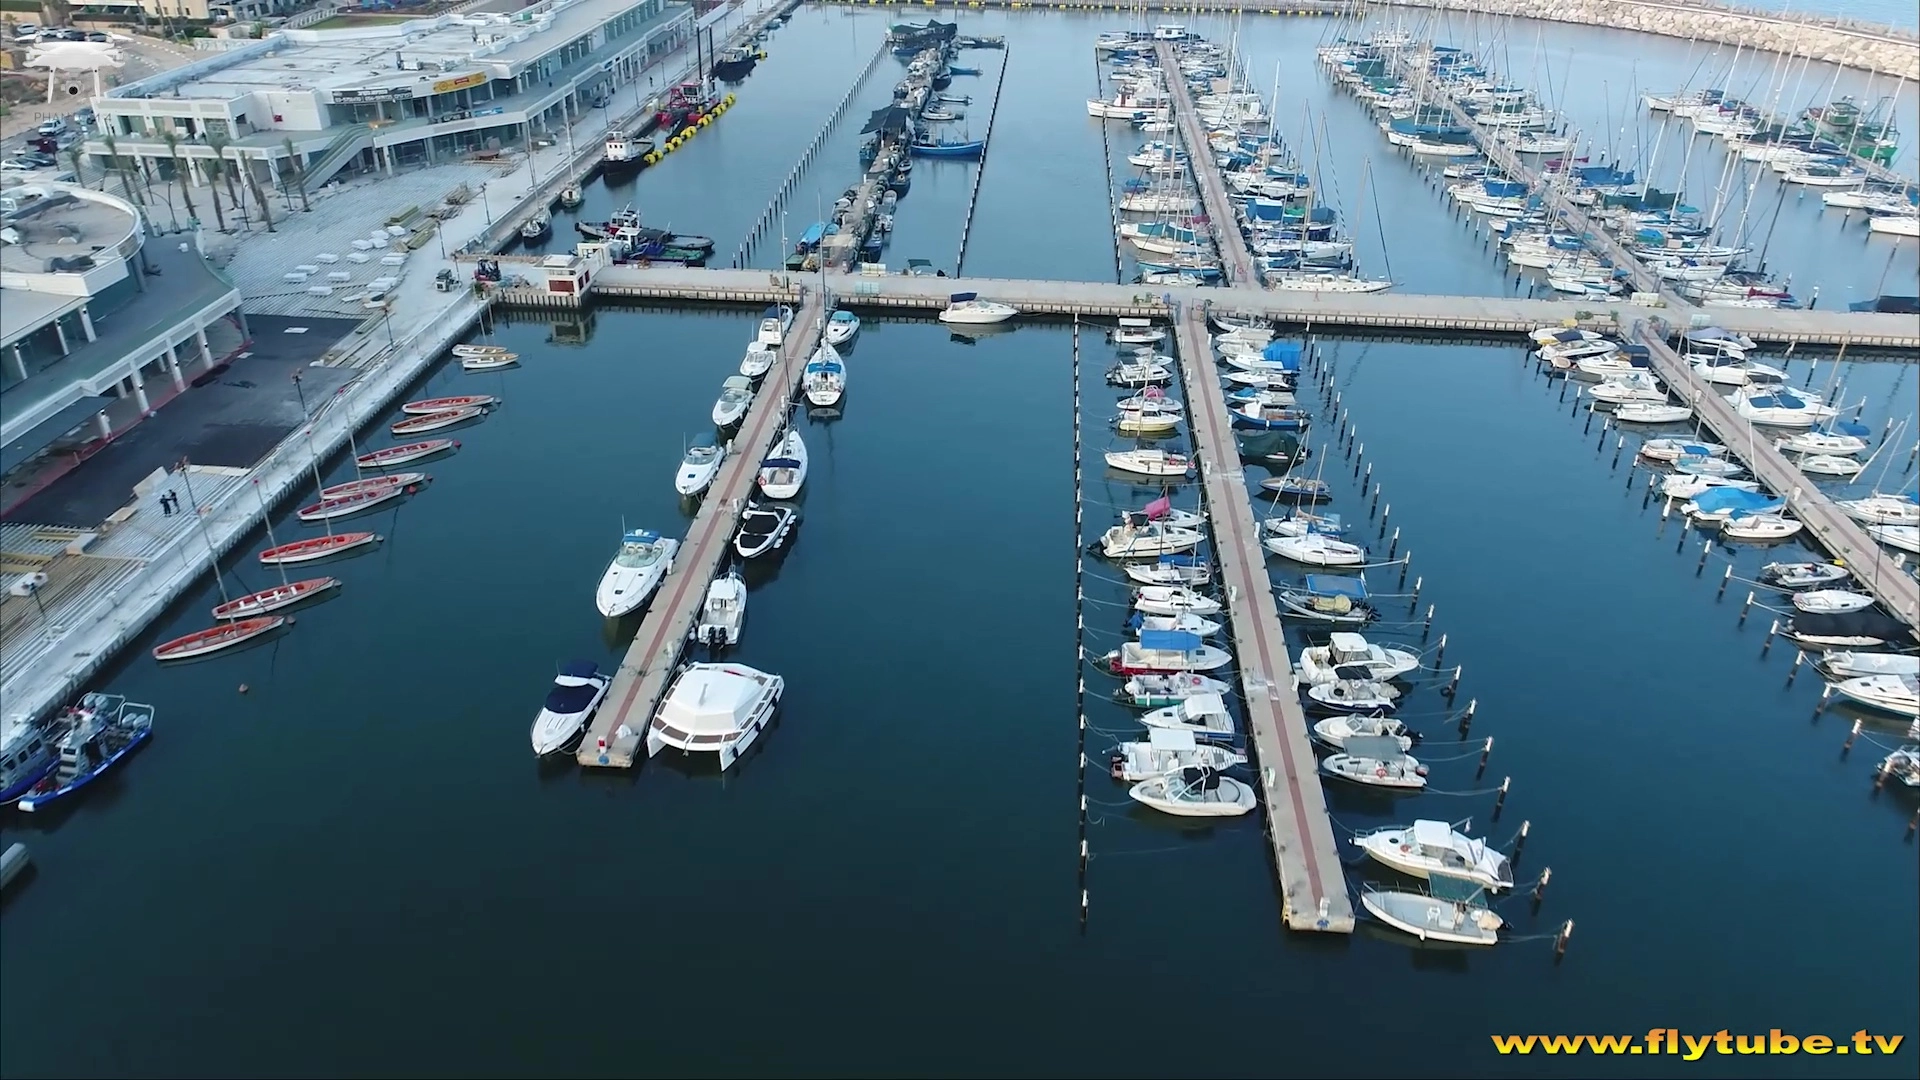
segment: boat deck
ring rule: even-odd
[[[1224,181],[1175,53],[1170,43],[1160,42],[1156,48],[1158,60],[1174,102],[1174,119],[1188,153],[1189,167],[1199,189],[1229,284],[1259,288],[1260,282],[1254,271],[1253,256],[1227,198]]]
[[[1351,934],[1356,921],[1294,677],[1237,446],[1217,376],[1203,311],[1194,306],[1176,320],[1182,376],[1220,574],[1227,591],[1229,620],[1242,687],[1247,724],[1259,771],[1258,784],[1283,901],[1282,912],[1289,929]]]
[[[663,581],[611,683],[606,701],[588,728],[576,756],[581,766],[631,769],[642,755],[644,735],[679,661],[704,600],[707,587],[717,573],[731,544],[741,513],[753,491],[758,470],[796,394],[806,359],[815,347],[827,308],[823,294],[802,288],[796,316],[780,352],[778,365],[766,376],[734,441],[734,448],[702,502],[677,555],[674,566]]]
[[[1856,580],[1894,615],[1909,626],[1920,627],[1920,584],[1904,569],[1903,560],[1892,555],[1771,444],[1771,436],[1753,437],[1751,424],[1737,413],[1731,403],[1704,380],[1668,345],[1663,334],[1642,323],[1635,326],[1635,336],[1650,348],[1652,367],[1674,394],[1692,407],[1732,456],[1742,459],[1753,475],[1777,495],[1784,495],[1795,515],[1806,524],[1806,534],[1851,568]]]

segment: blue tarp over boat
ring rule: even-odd
[[[1777,499],[1764,493],[1729,487],[1716,487],[1704,491],[1693,500],[1695,506],[1701,511],[1707,513],[1731,512],[1740,515],[1768,512],[1786,505],[1784,499]]]
[[[1144,649],[1160,651],[1192,652],[1199,650],[1202,646],[1201,638],[1197,634],[1183,631],[1165,631],[1149,630],[1141,632],[1139,645]]]
[[[1307,592],[1320,596],[1344,596],[1354,600],[1364,600],[1368,595],[1364,578],[1309,574],[1304,577],[1304,587]]]
[[[1300,342],[1290,341],[1273,341],[1262,350],[1262,360],[1279,364],[1285,371],[1299,371],[1302,348]]]

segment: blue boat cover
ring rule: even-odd
[[[597,673],[597,666],[593,661],[585,660],[577,660],[569,662],[562,666],[561,673],[563,675],[581,678],[591,677]]]
[[[564,685],[556,684],[550,689],[543,707],[548,711],[561,714],[577,713],[585,710],[599,691],[598,685],[588,684]],[[594,674],[593,665],[588,663],[586,675]],[[570,664],[566,674],[573,674]]]
[[[1753,396],[1748,399],[1749,403],[1756,408],[1802,409],[1807,407],[1807,402],[1789,391],[1783,390],[1776,390],[1770,394]]]
[[[1272,342],[1262,350],[1262,359],[1279,364],[1284,370],[1293,371],[1299,370],[1302,347],[1298,341],[1283,340]]]
[[[1196,556],[1186,555],[1162,555],[1157,562],[1163,566],[1195,566],[1202,565],[1202,560]]]
[[[797,459],[789,458],[769,458],[762,461],[762,468],[771,469],[787,468],[792,469],[799,469],[800,463]]]
[[[1193,652],[1199,650],[1202,644],[1200,636],[1190,631],[1142,631],[1140,637],[1140,646],[1144,649],[1160,651]]]
[[[1322,596],[1344,596],[1356,600],[1365,599],[1368,595],[1364,578],[1308,574],[1304,580],[1306,590],[1312,594]]]
[[[1871,438],[1872,430],[1867,426],[1853,421],[1835,420],[1825,425],[1825,430],[1831,433],[1853,436],[1859,438]]]
[[[977,293],[970,292],[950,294],[950,303],[962,303],[971,301],[977,298]]]
[[[1731,487],[1715,487],[1704,491],[1694,499],[1695,505],[1704,512],[1734,511],[1745,513],[1758,513],[1784,505],[1784,500],[1774,498],[1764,493]]]
[[[809,247],[819,245],[825,234],[826,226],[825,222],[816,222],[807,229],[799,241],[801,245]]]
[[[650,530],[629,530],[623,537],[623,543],[638,543],[651,544],[660,540],[660,534]]]

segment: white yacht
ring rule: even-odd
[[[1218,601],[1197,592],[1186,586],[1151,585],[1142,587],[1135,592],[1133,608],[1143,613],[1158,615],[1175,615],[1185,613],[1200,615],[1218,614],[1223,609]]]
[[[690,634],[691,640],[716,648],[738,644],[743,628],[746,611],[747,593],[745,582],[737,570],[731,570],[710,582],[697,624]]]
[[[1694,411],[1688,406],[1665,403],[1637,402],[1619,406],[1614,412],[1614,419],[1619,422],[1654,424],[1682,423],[1691,419]]]
[[[675,478],[675,490],[682,496],[698,495],[710,486],[726,459],[728,448],[709,437],[688,447]]]
[[[851,340],[859,331],[861,323],[857,315],[845,309],[834,310],[824,329],[823,336],[826,345],[837,346]]]
[[[1867,439],[1850,431],[1822,430],[1815,431],[1809,430],[1774,440],[1774,447],[1784,453],[1819,455],[1854,455],[1866,451],[1870,445]]]
[[[1920,720],[1920,677],[1910,675],[1869,675],[1846,679],[1831,684],[1832,691],[1861,705],[1891,713],[1912,720]]]
[[[1358,546],[1317,533],[1310,532],[1297,536],[1279,535],[1267,536],[1262,541],[1264,547],[1276,555],[1304,565],[1332,567],[1350,567],[1363,565],[1367,558],[1365,550]]]
[[[1847,589],[1820,589],[1791,593],[1791,601],[1796,610],[1817,614],[1842,614],[1871,607],[1876,601],[1872,595]]]
[[[612,678],[601,673],[592,661],[575,661],[565,665],[557,676],[531,729],[532,749],[540,756],[563,751],[576,741],[607,693]]]
[[[1230,817],[1246,815],[1256,807],[1258,801],[1251,786],[1221,774],[1210,767],[1196,766],[1143,781],[1129,789],[1129,798],[1170,815],[1189,817]]]
[[[783,500],[793,499],[798,495],[806,479],[808,468],[808,452],[800,431],[789,427],[785,437],[773,448],[773,452],[762,462],[757,481],[761,491],[770,499]]]
[[[684,667],[675,678],[649,726],[645,742],[650,758],[669,746],[689,753],[717,753],[722,772],[733,765],[770,723],[784,688],[784,678],[738,664],[702,663]]]
[[[1124,559],[1147,558],[1190,551],[1205,542],[1205,534],[1196,529],[1178,527],[1158,522],[1137,523],[1130,515],[1127,521],[1109,528],[1100,539],[1100,552],[1108,559]]]
[[[1906,525],[1868,525],[1865,530],[1874,539],[1885,545],[1907,553],[1920,554],[1920,526]]]
[[[1356,738],[1380,738],[1390,740],[1404,753],[1410,751],[1415,740],[1415,734],[1399,720],[1383,716],[1336,715],[1320,719],[1311,724],[1310,733],[1314,740],[1336,751],[1344,751],[1349,741]]]
[[[751,379],[744,375],[734,375],[724,379],[721,392],[713,407],[712,420],[717,427],[725,428],[741,422],[750,406],[754,395]]]
[[[941,322],[952,324],[978,325],[1003,323],[1020,313],[1017,309],[1007,304],[979,299],[974,292],[951,294],[949,305],[938,314]]]
[[[1190,457],[1157,448],[1105,452],[1104,457],[1108,466],[1120,471],[1140,475],[1158,477],[1185,477],[1193,471],[1193,462]]]
[[[794,318],[793,309],[785,305],[779,305],[766,308],[756,334],[755,342],[766,349],[777,350],[783,345],[785,338]]]
[[[802,379],[803,391],[810,405],[818,407],[829,407],[839,403],[846,388],[847,372],[843,359],[830,343],[823,340],[805,366]]]
[[[1411,826],[1393,826],[1354,836],[1353,843],[1374,860],[1410,876],[1426,879],[1436,876],[1463,878],[1491,891],[1511,889],[1514,883],[1510,861],[1507,856],[1493,849],[1483,840],[1477,840],[1457,831],[1447,822],[1417,819]]]
[[[1235,736],[1237,729],[1220,693],[1200,693],[1184,697],[1176,703],[1150,711],[1140,718],[1141,723],[1151,729],[1164,729],[1187,732],[1199,739],[1214,741],[1231,741]]]
[[[1247,763],[1246,755],[1232,747],[1198,742],[1192,732],[1165,728],[1149,729],[1147,740],[1123,743],[1115,747],[1109,758],[1110,772],[1115,779],[1130,782],[1139,782],[1191,767],[1203,766],[1219,770]]]
[[[1866,498],[1841,501],[1835,504],[1850,517],[1867,525],[1920,525],[1920,504],[1910,495],[1891,495],[1876,493]]]
[[[1373,644],[1360,634],[1349,632],[1334,632],[1326,646],[1305,646],[1300,653],[1298,670],[1301,680],[1309,685],[1355,678],[1384,681],[1404,675],[1419,668],[1422,658],[1407,650]]]
[[[1830,679],[1841,680],[1874,675],[1920,677],[1920,655],[1908,654],[1830,650],[1821,654],[1816,666]]]
[[[1354,735],[1346,738],[1343,751],[1325,758],[1320,764],[1328,775],[1368,786],[1394,790],[1418,791],[1427,785],[1427,767],[1404,751],[1396,738],[1384,736],[1375,737]]]
[[[756,379],[766,375],[778,360],[777,350],[757,340],[748,345],[739,369],[741,375],[750,379]]]
[[[1736,391],[1732,398],[1735,410],[1739,415],[1753,423],[1781,427],[1809,428],[1834,418],[1839,411],[1815,398],[1777,386],[1760,387],[1746,386]]]
[[[596,606],[605,617],[614,618],[629,614],[646,602],[657,589],[671,567],[680,542],[649,530],[630,530],[623,535],[621,546],[604,573],[596,593]]]
[[[1136,632],[1157,631],[1175,631],[1194,634],[1204,638],[1215,636],[1223,630],[1223,624],[1214,620],[1205,619],[1189,613],[1165,616],[1151,616],[1136,612],[1128,621],[1128,626]]]

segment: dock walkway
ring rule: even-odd
[[[1291,930],[1353,933],[1354,914],[1282,628],[1237,447],[1213,362],[1213,354],[1202,308],[1194,304],[1176,318],[1182,376],[1213,536],[1215,557],[1227,594],[1230,625],[1242,686],[1247,724],[1259,771],[1259,785],[1283,901],[1282,915]]]
[[[820,292],[803,290],[798,313],[786,336],[777,365],[766,377],[732,443],[729,455],[691,524],[670,572],[661,584],[611,684],[605,705],[596,715],[583,738],[575,759],[585,767],[632,768],[641,756],[645,733],[680,659],[710,584],[727,554],[741,514],[753,492],[759,468],[793,402],[805,364],[819,338],[826,311],[826,298]]]
[[[1174,119],[1187,150],[1189,169],[1200,192],[1228,281],[1235,286],[1259,287],[1260,281],[1254,270],[1253,256],[1226,194],[1224,182],[1176,54],[1170,44],[1161,41],[1156,47],[1159,64],[1174,102]]]

